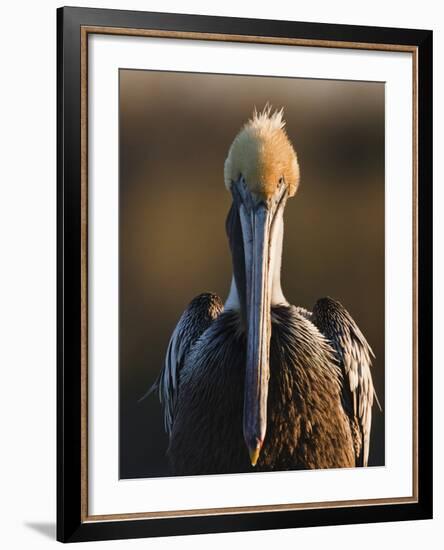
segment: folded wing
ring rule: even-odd
[[[159,398],[163,408],[165,430],[170,436],[174,420],[174,415],[178,394],[180,390],[180,373],[187,355],[194,344],[223,310],[223,303],[217,295],[210,293],[203,293],[193,299],[181,316],[173,332],[168,345],[164,366],[157,380],[144,397],[154,391],[158,391]]]
[[[368,466],[373,400],[378,401],[374,388],[371,372],[371,359],[374,355],[372,350],[366,339],[349,313],[339,302],[329,298],[322,298],[316,303],[313,309],[311,320],[331,343],[337,354],[337,358],[343,372],[343,398],[344,406],[350,418],[354,442],[357,465]]]

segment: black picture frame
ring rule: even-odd
[[[58,279],[57,300],[57,379],[57,540],[66,542],[285,528],[425,519],[432,518],[432,31],[420,30],[218,17],[208,16],[65,7],[57,10],[57,181],[57,275]],[[82,469],[82,408],[81,365],[82,343],[81,318],[81,178],[81,29],[86,26],[220,34],[389,45],[407,45],[417,49],[417,177],[418,185],[417,208],[417,341],[418,365],[417,388],[417,425],[418,489],[416,502],[261,512],[124,520],[90,521],[82,511],[82,485],[85,481]]]

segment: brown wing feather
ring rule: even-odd
[[[194,298],[183,313],[178,322],[171,336],[167,349],[164,365],[155,383],[141,399],[143,399],[154,391],[158,391],[159,399],[163,406],[165,430],[171,435],[180,382],[180,375],[186,356],[194,344],[223,310],[223,303],[217,295],[210,293],[203,293]]]
[[[312,314],[312,321],[332,344],[336,351],[344,376],[343,394],[345,407],[349,414],[355,445],[355,449],[358,465],[368,466],[373,399],[377,399],[372,380],[371,370],[372,358],[374,354],[366,339],[349,313],[341,303],[330,298],[323,298],[316,303]]]

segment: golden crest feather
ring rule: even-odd
[[[261,196],[268,197],[274,193],[281,178],[283,178],[289,190],[289,196],[293,196],[299,184],[300,172],[296,154],[285,130],[285,121],[283,117],[283,109],[273,111],[271,106],[267,103],[263,110],[259,112],[254,108],[253,115],[244,125],[234,140],[229,150],[224,169],[224,177],[226,188],[230,189],[232,182],[243,176],[250,191]]]

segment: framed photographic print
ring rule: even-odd
[[[61,7],[58,16],[58,539],[63,542],[432,518],[432,31]]]

